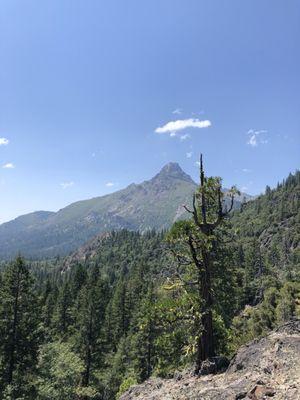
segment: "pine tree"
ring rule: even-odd
[[[54,314],[52,323],[54,330],[56,336],[65,339],[69,336],[70,332],[70,328],[73,323],[72,314],[72,307],[73,303],[72,296],[70,288],[70,283],[67,281],[63,283],[63,284],[59,292],[56,307]]]
[[[155,296],[153,284],[150,284],[147,294],[140,304],[137,318],[135,324],[137,331],[134,337],[134,348],[133,355],[135,366],[135,371],[139,381],[143,381],[148,378],[149,378],[153,370],[155,362],[155,342],[157,326],[155,304]]]
[[[100,277],[95,281],[95,274],[91,273],[86,285],[83,286],[78,297],[76,308],[75,325],[75,333],[74,337],[75,341],[75,346],[82,358],[84,367],[82,375],[82,381],[81,383],[83,387],[88,387],[91,382],[92,371],[95,364],[101,365],[100,364],[103,351],[102,345],[103,341],[103,326],[105,319],[105,312],[109,296],[108,284]]]
[[[200,185],[198,190],[193,197],[193,209],[191,210],[185,206],[186,211],[192,215],[192,220],[175,223],[170,232],[169,239],[175,245],[172,250],[174,256],[177,261],[178,267],[175,274],[185,288],[190,292],[193,287],[193,294],[196,300],[196,307],[194,315],[195,319],[195,332],[197,353],[196,358],[196,373],[198,373],[204,360],[215,355],[215,345],[213,319],[213,276],[220,233],[224,224],[226,218],[232,209],[234,202],[235,188],[232,188],[230,195],[230,203],[229,207],[224,207],[223,196],[220,178],[207,178],[204,173],[203,163],[201,154],[200,163]],[[189,270],[189,276],[186,275]]]
[[[73,351],[69,343],[63,342],[53,342],[44,345],[41,347],[38,366],[39,372],[39,377],[37,381],[37,387],[38,395],[37,399],[42,400],[72,400],[82,398],[83,396],[88,399],[95,398],[96,392],[90,388],[85,389],[80,387],[80,380],[84,367],[83,363],[79,356]]]
[[[299,301],[300,295],[300,286],[299,282],[286,282],[280,291],[279,295],[279,299],[276,311],[277,319],[278,323],[283,323],[296,316],[300,317],[300,311],[299,306],[297,309],[297,301]]]
[[[39,339],[38,322],[38,317],[39,313],[37,299],[33,290],[33,279],[24,261],[21,257],[17,257],[15,261],[4,272],[0,295],[0,369],[1,389],[2,391],[9,386],[13,399],[31,391],[30,387],[35,369]]]
[[[58,290],[57,285],[53,283],[48,279],[47,279],[45,287],[41,297],[41,319],[43,330],[44,338],[50,339],[52,334],[52,321],[58,294]]]
[[[114,290],[113,296],[109,305],[110,311],[106,322],[107,328],[107,333],[110,339],[111,347],[115,351],[121,338],[126,334],[129,328],[129,320],[130,314],[132,310],[129,309],[128,296],[127,283],[124,278],[124,276],[121,276]]]
[[[263,296],[263,281],[262,281],[265,271],[265,267],[263,258],[259,242],[255,236],[250,242],[245,253],[245,259],[244,282],[244,298],[245,304],[249,304],[253,305],[258,304],[262,300]]]

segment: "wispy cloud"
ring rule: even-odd
[[[107,187],[111,187],[115,186],[115,183],[111,182],[108,182],[104,185]]]
[[[193,152],[187,152],[186,155],[187,158],[191,158],[193,154]]]
[[[248,183],[240,188],[241,192],[246,192],[251,188],[249,187],[253,185],[253,181],[249,181]]]
[[[256,147],[257,145],[257,137],[254,133],[253,136],[252,134],[247,142],[247,144],[253,147]]]
[[[203,110],[201,110],[197,112],[193,112],[190,114],[195,115],[202,115],[206,112]]]
[[[251,171],[253,170],[246,168],[244,168],[243,167],[242,172],[247,173],[253,172]]]
[[[15,167],[16,166],[12,163],[7,163],[3,165],[2,168],[7,169],[14,169]]]
[[[174,136],[177,132],[188,128],[206,128],[211,126],[211,122],[208,120],[200,120],[196,118],[189,118],[189,119],[170,121],[164,125],[155,129],[155,133],[161,134],[165,133],[170,134]]]
[[[8,145],[9,144],[9,140],[6,138],[2,137],[1,139],[0,137],[0,146],[3,145]]]
[[[104,150],[102,149],[98,149],[94,150],[91,154],[91,157],[94,158],[104,154]]]
[[[184,141],[190,138],[190,135],[188,134],[183,134],[185,135],[180,135],[180,137],[179,137],[181,141]]]
[[[171,114],[177,114],[178,115],[182,114],[182,109],[178,108],[177,108],[171,112],[173,113]]]
[[[248,136],[249,134],[249,138],[247,142],[246,143],[251,146],[253,147],[257,147],[260,144],[264,144],[268,143],[268,140],[260,136],[263,134],[265,134],[269,131],[265,130],[258,130],[250,129],[247,133]]]
[[[72,181],[66,181],[68,182],[63,182],[59,185],[64,189],[66,189],[71,187],[74,186],[74,182]]]

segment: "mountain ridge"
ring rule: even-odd
[[[0,226],[0,257],[5,259],[13,257],[19,252],[29,258],[53,257],[59,255],[66,255],[96,235],[107,231],[123,229],[134,230],[142,232],[153,229],[161,230],[169,228],[173,222],[185,216],[184,204],[189,204],[197,186],[190,176],[183,171],[178,163],[171,162],[165,165],[154,177],[139,184],[133,184],[113,193],[75,202],[55,212],[39,211],[21,216]],[[242,196],[235,201],[238,208],[242,200]],[[251,197],[245,194],[247,198]]]

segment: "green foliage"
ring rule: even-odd
[[[299,273],[300,269],[300,235],[299,231],[300,213],[300,174],[298,170],[294,175],[290,175],[282,184],[278,184],[276,189],[267,188],[265,195],[261,195],[256,199],[245,204],[242,211],[236,211],[233,216],[232,223],[236,237],[239,255],[238,255],[240,270],[243,281],[244,295],[243,304],[254,305],[262,300],[264,290],[277,282],[282,282],[286,280],[295,281],[300,279]]]
[[[279,296],[276,311],[276,318],[279,323],[283,323],[289,320],[295,316],[300,317],[300,282],[286,282],[283,286],[279,292]]]
[[[197,326],[200,316],[197,290],[182,280],[192,283],[198,277],[193,264],[178,265],[172,257],[178,253],[183,260],[188,260],[187,241],[190,234],[214,252],[212,274],[212,293],[214,301],[212,311],[216,349],[218,354],[231,354],[242,344],[266,333],[281,323],[300,314],[299,185],[298,171],[275,190],[267,189],[266,194],[243,205],[242,211],[236,211],[228,221],[207,238],[197,231],[191,220],[179,221],[166,234],[152,231],[142,234],[125,230],[98,237],[70,258],[25,262],[19,258],[12,264],[1,262],[0,283],[0,398],[8,400],[84,399],[113,400],[129,387],[154,375],[169,377],[194,362],[198,336]],[[17,309],[17,336],[12,335],[12,324]],[[8,369],[13,354],[13,380],[8,379]],[[220,181],[208,180],[209,187],[212,191]],[[171,258],[170,249],[175,250]],[[19,304],[15,308],[16,297]]]
[[[11,396],[16,398],[24,396],[32,396],[34,391],[32,384],[33,377],[35,370],[39,340],[38,315],[39,311],[36,296],[33,289],[33,280],[27,267],[24,261],[21,257],[17,257],[15,261],[9,265],[3,274],[0,292],[0,335],[1,339],[0,344],[0,392],[5,393],[5,396]]]
[[[120,386],[118,391],[116,395],[116,399],[119,399],[123,393],[124,393],[132,386],[138,383],[137,382],[134,377],[128,377],[124,379]]]
[[[228,211],[224,203],[224,195],[221,189],[221,178],[205,177],[201,156],[200,169],[200,185],[193,198],[193,206],[192,210],[187,209],[192,216],[191,220],[178,222],[173,225],[167,237],[175,262],[175,267],[172,274],[174,288],[180,286],[187,296],[188,307],[191,311],[186,317],[190,314],[190,327],[191,339],[188,344],[195,352],[196,373],[200,370],[202,361],[214,355],[221,347],[225,348],[221,332],[222,322],[229,323],[234,309],[233,301],[236,293],[234,275],[233,248],[225,245],[225,241],[228,237],[229,226],[226,221],[233,206],[234,196],[237,192],[233,187],[231,191],[231,205]],[[231,293],[229,297],[227,288],[230,288]],[[224,325],[223,333],[227,331]]]
[[[290,320],[291,318],[300,316],[300,283],[286,281],[281,288],[271,287],[265,291],[263,301],[255,307],[247,306],[240,315],[236,316],[233,320],[231,332],[231,345],[233,350],[235,350],[241,345],[255,338],[263,336],[269,331],[278,325]]]
[[[96,392],[90,388],[81,388],[81,375],[84,370],[84,364],[78,355],[73,351],[68,343],[58,342],[54,342],[41,347],[38,366],[39,372],[39,377],[37,381],[38,399],[43,400],[74,400],[78,394],[84,392],[86,398],[95,398]]]

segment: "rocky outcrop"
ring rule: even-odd
[[[241,347],[236,355],[232,360],[226,372],[216,375],[208,375],[196,377],[188,373],[177,375],[172,379],[165,380],[158,378],[151,379],[140,385],[134,386],[121,396],[121,400],[236,400],[245,399],[260,400],[264,399],[285,400],[293,400],[300,399],[300,320],[292,320],[261,339],[255,340],[246,345]]]
[[[65,258],[62,270],[64,271],[77,264],[83,264],[88,261],[94,258],[100,250],[103,242],[111,236],[111,233],[103,233],[96,236],[78,249]]]

